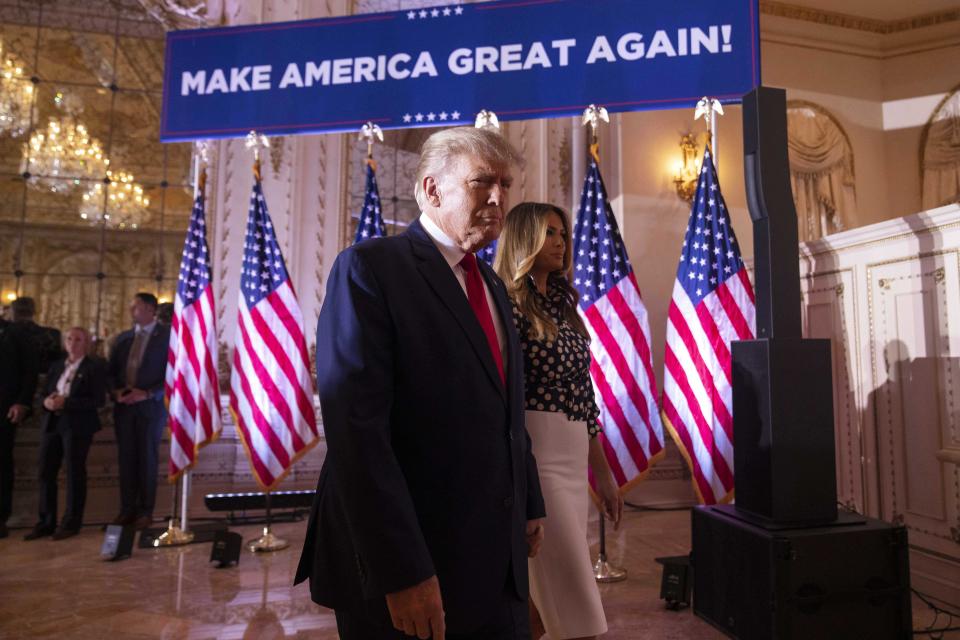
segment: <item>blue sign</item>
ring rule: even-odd
[[[758,0],[506,0],[491,2],[293,22],[171,32],[167,36],[161,132],[161,141],[243,136],[252,129],[269,135],[353,131],[369,120],[387,128],[470,124],[481,109],[492,110],[502,120],[578,115],[592,102],[613,112],[693,106],[704,95],[732,103],[760,83]]]

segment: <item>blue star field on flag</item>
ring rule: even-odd
[[[574,285],[580,295],[580,307],[586,310],[632,271],[617,223],[609,204],[604,184],[596,161],[591,160],[581,197],[574,235]]]
[[[251,308],[278,288],[289,278],[263,194],[261,183],[257,179],[252,190],[244,247],[243,270],[241,281],[241,290],[247,302],[247,307]]]
[[[497,245],[497,240],[495,240],[476,253],[476,257],[486,262],[487,264],[492,266],[496,255]]]
[[[720,190],[709,144],[705,150],[696,192],[682,248],[677,278],[687,293],[694,307],[721,284],[744,267],[726,206]]]
[[[380,200],[373,161],[368,160],[366,164],[366,183],[363,207],[360,213],[355,238],[354,245],[369,238],[383,237],[386,235],[385,226],[381,212]]]
[[[177,293],[180,297],[185,307],[193,304],[211,280],[209,254],[206,238],[204,206],[204,197],[201,189],[195,200],[186,237],[179,276]]]

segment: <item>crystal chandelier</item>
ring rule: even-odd
[[[2,40],[0,42],[0,104],[0,134],[7,134],[13,137],[17,137],[28,131],[31,125],[31,116],[33,109],[34,86],[24,74],[22,65],[13,55],[4,55]]]
[[[85,125],[77,121],[73,114],[75,110],[68,110],[68,114],[60,118],[50,116],[45,130],[41,129],[34,131],[24,148],[21,170],[32,174],[31,183],[57,193],[65,193],[79,185],[82,179],[101,180],[107,171],[109,160],[103,150],[100,141],[90,135]],[[58,93],[55,99],[57,106],[62,108],[65,101],[63,95]]]
[[[80,210],[80,218],[95,224],[102,222],[108,227],[122,229],[136,229],[148,221],[150,200],[139,183],[135,182],[133,174],[123,171],[109,171],[105,172],[110,184],[96,183],[83,195]],[[103,197],[106,189],[106,203]]]

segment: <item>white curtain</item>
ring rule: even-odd
[[[928,209],[954,202],[960,201],[960,92],[955,92],[935,113],[928,128],[926,142],[923,151],[923,208]]]
[[[846,228],[846,222],[854,213],[856,204],[853,153],[843,132],[830,117],[809,106],[792,106],[788,105],[788,146],[792,188],[798,217],[799,241],[811,241]]]

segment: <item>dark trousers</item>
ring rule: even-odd
[[[131,405],[116,404],[114,414],[115,437],[118,447],[121,515],[152,515],[156,497],[159,444],[165,427],[167,414],[162,400],[150,399]]]
[[[499,606],[490,612],[490,618],[478,630],[464,633],[447,632],[445,637],[451,640],[530,640],[529,609],[527,600],[518,598],[513,587],[511,578],[504,590]],[[352,611],[335,610],[338,631],[342,640],[409,640],[416,636],[408,636],[394,628],[384,598],[376,601],[366,601],[360,610]]]
[[[0,415],[0,525],[5,524],[12,512],[12,501],[14,481],[14,460],[13,453],[15,441],[16,426],[9,422],[5,416],[10,407],[0,407],[3,411]]]
[[[48,429],[42,434],[40,449],[39,496],[39,527],[55,527],[57,520],[58,485],[57,480],[62,462],[65,466],[66,486],[66,509],[60,525],[65,529],[79,529],[82,525],[86,497],[87,483],[86,461],[94,435],[84,430],[56,429],[56,416],[49,417]]]

